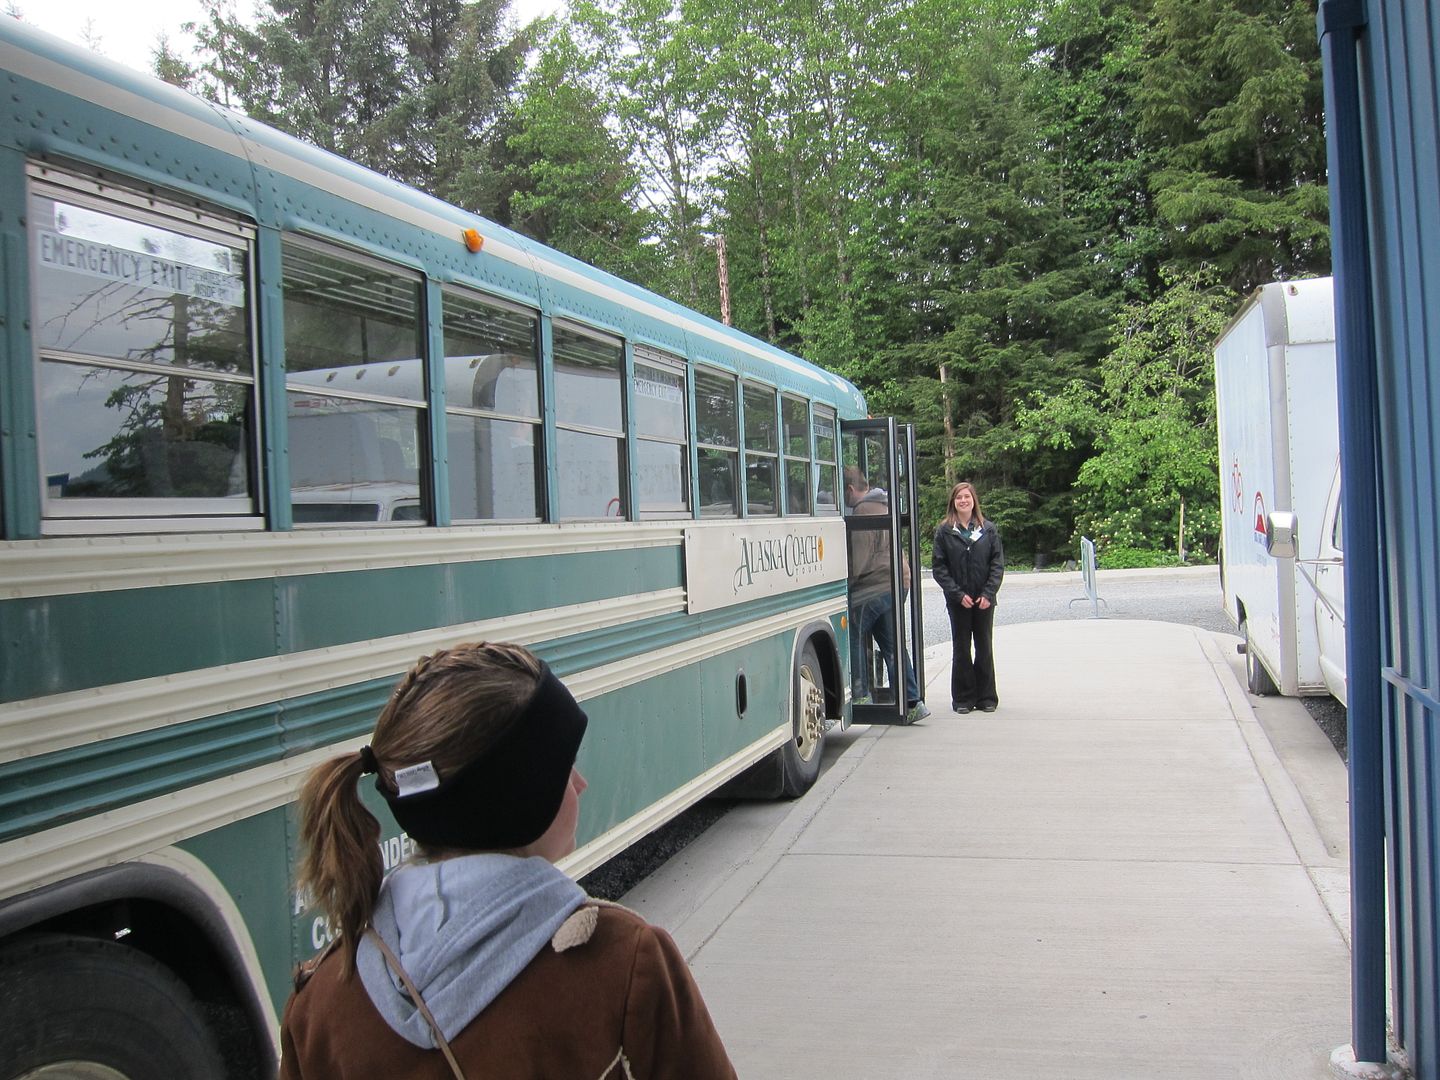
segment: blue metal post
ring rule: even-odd
[[[1352,931],[1352,1048],[1357,1062],[1386,1062],[1385,891],[1381,652],[1381,567],[1377,454],[1378,396],[1357,46],[1367,18],[1362,0],[1321,0],[1317,21],[1324,67],[1334,274],[1343,513],[1346,524],[1345,570]]]

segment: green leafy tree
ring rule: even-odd
[[[1214,556],[1218,539],[1218,490],[1212,346],[1233,310],[1232,294],[1205,275],[1191,274],[1164,282],[1169,286],[1156,300],[1130,304],[1122,311],[1112,349],[1101,361],[1099,381],[1073,380],[1062,392],[1020,412],[1020,442],[1026,446],[1091,447],[1092,452],[1079,471],[1076,484],[1080,497],[1076,531],[1106,545]]]
[[[190,89],[195,82],[197,71],[175,51],[166,35],[161,35],[152,54],[152,70],[157,77],[170,84],[185,89]]]
[[[561,25],[541,46],[536,63],[526,78],[520,100],[508,120],[509,132],[506,142],[510,196],[502,212],[507,224],[571,255],[633,281],[650,282],[660,275],[653,237],[654,216],[640,208],[640,179],[621,142],[606,123],[609,116],[590,56],[578,46],[569,28]]]
[[[710,312],[719,312],[714,259],[707,245],[707,211],[710,179],[717,161],[717,119],[700,87],[700,72],[706,60],[706,38],[682,16],[674,0],[579,0],[570,13],[577,44],[593,58],[605,96],[604,107],[641,179],[639,194],[658,224],[655,240],[661,257],[660,278],[648,283],[660,292]]]

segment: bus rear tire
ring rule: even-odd
[[[57,934],[33,934],[0,948],[0,1076],[34,1075],[59,1080],[70,1078],[136,1080],[165,1076],[166,1080],[215,1080],[227,1074],[215,1041],[190,990],[173,972],[145,953],[112,941]]]
[[[792,675],[793,715],[792,737],[781,749],[782,773],[782,796],[794,799],[809,790],[819,775],[825,731],[825,688],[824,673],[813,643],[807,640],[800,653],[795,670]]]
[[[1272,696],[1278,694],[1278,688],[1259,658],[1248,628],[1248,621],[1242,619],[1239,629],[1245,643],[1245,662],[1248,691],[1257,696]]]

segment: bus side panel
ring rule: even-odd
[[[296,849],[291,818],[294,804],[257,815],[180,842],[177,846],[202,861],[223,884],[243,918],[265,978],[265,984],[278,1015],[292,988],[291,976],[296,960],[315,951],[308,947],[313,920],[296,911],[292,881]]]
[[[705,768],[703,738],[696,718],[702,714],[702,693],[708,698],[709,684],[701,664],[659,675],[642,683],[581,702],[590,720],[577,763],[590,785],[582,799],[578,842],[582,845],[666,797],[700,773]]]
[[[14,701],[224,665],[273,655],[275,648],[275,604],[272,584],[264,579],[146,589],[88,592],[0,601],[0,700]],[[64,642],[64,648],[53,648],[52,642]]]
[[[704,736],[705,742],[705,767],[713,767],[780,726],[789,724],[791,695],[790,678],[794,634],[791,630],[707,661],[703,666],[702,682],[705,688]],[[743,670],[748,707],[743,715],[739,714],[737,704],[737,682]]]
[[[329,647],[521,613],[678,587],[683,577],[679,546],[418,566],[141,589],[88,592],[0,601],[0,700],[13,701],[220,666],[282,654]],[[64,651],[45,647],[54,640],[68,643]]]

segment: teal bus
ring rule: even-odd
[[[526,643],[565,679],[592,718],[579,763],[590,781],[569,873],[581,875],[726,783],[797,797],[816,779],[825,732],[856,719],[899,720],[910,703],[851,705],[842,471],[847,464],[902,483],[895,516],[880,522],[895,550],[905,527],[906,440],[892,420],[868,420],[862,394],[839,376],[421,193],[5,18],[0,23],[6,102],[0,125],[0,887],[0,1076],[144,1076],[145,1046],[192,1047],[196,1076],[217,1049],[235,1077],[274,1072],[278,1021],[294,965],[326,945],[332,931],[293,887],[296,788],[315,762],[363,743],[396,677],[420,655],[469,639]],[[411,844],[391,823],[381,842],[387,868],[407,857]]]

